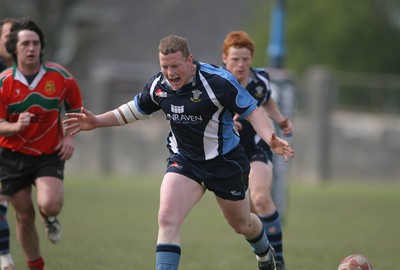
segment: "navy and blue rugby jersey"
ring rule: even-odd
[[[260,106],[264,105],[268,101],[271,96],[271,92],[270,79],[269,75],[264,69],[260,68],[250,68],[250,80],[246,87],[247,91],[257,100],[257,105]],[[240,121],[243,126],[243,128],[239,131],[240,135],[240,142],[245,149],[246,153],[252,152],[256,145],[265,147],[269,147],[267,143],[260,138],[250,123],[241,117]]]
[[[234,128],[232,116],[236,113],[245,118],[256,108],[257,102],[239,83],[233,75],[225,70],[209,64],[193,61],[197,65],[197,70],[192,82],[177,90],[172,90],[161,72],[152,78],[139,95],[135,96],[134,101],[140,111],[145,114],[150,114],[161,109],[165,114],[170,123],[171,131],[167,141],[167,146],[172,153],[179,153],[190,160],[209,160],[219,155],[226,154],[238,146],[240,140],[239,135]]]

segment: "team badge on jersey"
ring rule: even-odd
[[[193,96],[191,99],[191,101],[196,103],[201,101],[200,95],[202,94],[202,91],[197,89],[196,90],[192,90]]]
[[[50,95],[54,93],[55,92],[55,88],[54,81],[47,81],[45,85],[45,92]]]
[[[255,96],[258,98],[260,98],[264,96],[263,89],[265,89],[261,86],[257,86],[255,89],[256,91]]]

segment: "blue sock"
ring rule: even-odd
[[[171,244],[158,244],[156,247],[156,270],[177,270],[179,265],[180,257],[181,253],[181,249],[179,245]]]
[[[264,216],[260,218],[263,224],[263,226],[269,240],[275,251],[276,257],[276,261],[279,262],[284,263],[283,255],[282,236],[282,228],[280,219],[279,214],[276,210],[274,213],[268,216]]]
[[[263,229],[260,234],[256,238],[252,239],[246,239],[249,243],[253,250],[253,251],[257,256],[262,257],[263,257],[268,253],[269,249],[269,241]]]
[[[0,255],[2,255],[10,253],[9,241],[10,239],[10,234],[8,222],[6,217],[7,209],[7,202],[3,203],[2,201],[0,204]]]

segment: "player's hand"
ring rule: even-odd
[[[80,132],[81,131],[88,131],[93,129],[96,128],[96,117],[94,114],[82,107],[81,109],[81,113],[67,113],[64,115],[68,118],[62,122],[66,125],[65,129],[70,135],[74,135]]]
[[[275,153],[283,156],[286,162],[288,161],[289,157],[294,157],[294,151],[286,141],[281,139],[280,138],[276,136],[275,132],[272,132],[270,136],[269,144],[271,148],[271,150],[275,152]]]
[[[234,124],[234,128],[239,131],[244,127],[242,125],[239,121],[240,116],[237,114],[235,114],[234,118],[233,116]]]
[[[278,125],[281,130],[282,130],[284,135],[288,137],[292,136],[293,128],[291,121],[287,118],[286,118],[282,121],[278,122]]]
[[[73,139],[71,135],[67,134],[60,142],[56,147],[55,150],[57,151],[58,149],[58,155],[59,155],[61,160],[68,160],[72,157],[74,150],[74,144]]]
[[[19,116],[17,121],[15,124],[15,132],[19,132],[24,130],[31,122],[31,118],[35,116],[34,114],[27,112],[22,112]]]

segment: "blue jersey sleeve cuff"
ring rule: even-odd
[[[240,114],[241,119],[242,118],[245,118],[255,110],[257,106],[257,103],[255,102],[254,101],[251,105],[244,113]]]

